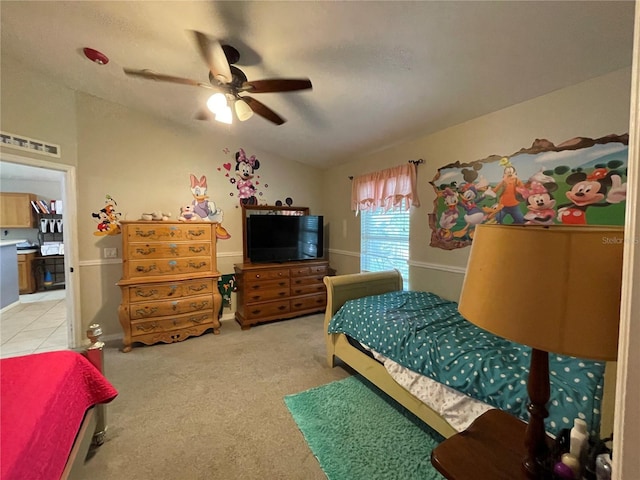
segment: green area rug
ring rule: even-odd
[[[443,438],[361,376],[352,376],[345,379],[337,381],[296,394],[286,396],[284,400],[309,446],[329,480],[368,480],[373,479],[434,480],[443,478],[430,463],[430,453]]]

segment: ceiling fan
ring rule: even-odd
[[[233,47],[229,45],[223,45],[217,40],[197,31],[192,31],[199,51],[209,69],[209,84],[190,79],[157,73],[147,69],[140,70],[124,68],[124,72],[128,75],[159,81],[188,85],[205,88],[217,91],[207,102],[208,109],[203,109],[197,113],[196,118],[202,120],[209,120],[214,112],[217,120],[227,123],[231,123],[231,109],[227,102],[232,104],[239,120],[244,121],[251,117],[253,112],[278,125],[284,124],[286,120],[261,102],[247,95],[247,93],[265,93],[284,92],[311,89],[313,84],[307,78],[289,79],[280,78],[249,81],[244,73],[233,64],[238,62],[240,58],[239,52]]]

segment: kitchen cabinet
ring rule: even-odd
[[[18,272],[19,294],[28,294],[33,293],[36,289],[36,285],[35,278],[33,274],[33,262],[35,257],[35,253],[30,253],[22,254],[18,253]]]
[[[0,195],[0,227],[5,228],[35,228],[35,212],[30,202],[38,200],[36,194],[24,193],[1,192]]]

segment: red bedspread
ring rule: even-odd
[[[62,473],[76,435],[88,408],[96,404],[109,402],[117,395],[117,391],[93,365],[81,354],[71,351],[58,351],[4,359],[0,361],[0,465],[2,480],[47,479],[59,479]]]

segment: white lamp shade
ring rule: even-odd
[[[458,310],[470,322],[501,337],[544,351],[597,360],[616,360],[617,348],[624,236],[622,227],[568,226],[479,225],[475,231]]]
[[[240,121],[245,121],[252,117],[254,112],[245,101],[241,99],[237,99],[235,103],[235,111],[237,116]]]
[[[222,110],[227,106],[227,101],[225,95],[221,93],[216,93],[210,96],[207,102],[207,108],[212,112],[216,114]]]
[[[216,113],[215,119],[220,122],[228,124],[232,124],[232,113],[231,109],[228,105]]]

